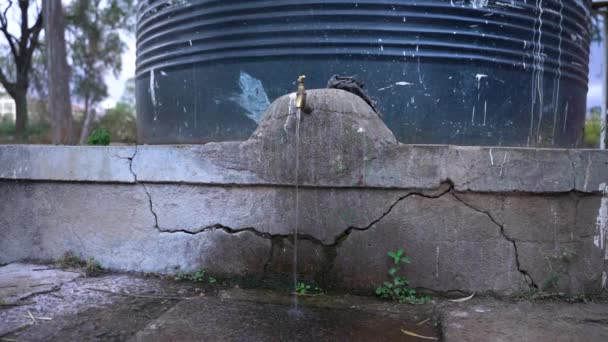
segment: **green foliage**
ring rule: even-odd
[[[33,121],[26,127],[25,136],[27,143],[50,143],[50,124],[47,122],[40,122],[42,121],[34,122]],[[0,144],[7,143],[11,143],[15,141],[15,137],[16,131],[15,122],[7,116],[0,115]]]
[[[40,46],[40,36],[43,26],[41,7],[39,1],[27,0],[18,1],[0,1],[0,45],[0,82],[2,86],[15,96],[17,113],[22,113],[23,122],[27,123],[27,101],[21,101],[18,94],[25,95],[31,82],[31,72],[34,53]],[[19,131],[15,133],[21,141],[25,132]]]
[[[122,104],[128,106],[133,112],[136,104],[135,99],[136,98],[135,91],[135,79],[136,78],[132,77],[125,81],[125,88],[117,105]]]
[[[207,275],[204,269],[197,270],[199,271],[189,273],[185,272],[179,272],[174,276],[174,280],[179,281],[184,281],[196,283],[204,283],[206,282],[210,284],[216,283],[218,281],[212,277]]]
[[[577,255],[575,251],[568,248],[562,248],[546,254],[544,256],[550,274],[544,280],[539,291],[544,292],[554,290],[559,290],[559,284],[562,275],[567,275],[569,266],[575,259]]]
[[[67,34],[72,70],[73,93],[84,103],[86,113],[109,94],[104,78],[108,72],[112,72],[115,76],[119,75],[122,69],[122,54],[126,49],[126,45],[121,36],[121,30],[125,31],[131,29],[133,20],[133,0],[73,0],[66,9]]]
[[[406,278],[399,275],[402,264],[410,264],[410,259],[404,255],[404,250],[399,248],[396,252],[389,251],[388,255],[393,263],[393,266],[389,268],[388,274],[390,278],[390,281],[386,281],[376,289],[376,295],[383,299],[392,300],[402,303],[419,304],[423,304],[430,301],[430,297],[426,296],[418,296],[415,290],[408,287],[409,286],[409,282]]]
[[[91,257],[87,259],[87,260],[84,267],[85,267],[85,272],[88,277],[95,277],[100,275],[103,273],[103,269],[100,264],[95,258]]]
[[[102,117],[93,125],[95,129],[103,128],[110,132],[114,142],[132,143],[136,143],[136,121],[134,108],[127,104],[118,102],[114,108],[108,109],[103,117]]]
[[[55,263],[56,263],[58,267],[63,268],[78,268],[83,266],[87,264],[85,262],[77,256],[75,255],[71,252],[66,252],[61,258],[57,259]]]
[[[106,146],[110,144],[110,132],[105,129],[98,129],[93,131],[87,141],[88,145],[102,145]]]
[[[599,145],[601,134],[601,110],[598,106],[591,109],[591,113],[590,117],[586,120],[585,124],[584,133],[584,143],[586,147],[590,147],[595,148],[599,147]]]
[[[83,268],[84,272],[87,277],[95,277],[100,275],[103,273],[103,269],[100,264],[95,258],[91,257],[86,260],[86,261],[75,255],[71,252],[66,252],[63,256],[55,261],[55,264],[59,267],[63,269],[76,268]]]
[[[546,291],[552,289],[557,289],[559,284],[560,279],[560,275],[558,273],[551,271],[548,277],[544,280],[542,285],[541,288],[542,291]]]
[[[15,131],[15,123],[11,120],[0,120],[0,136],[13,135]]]
[[[301,282],[298,282],[295,289],[296,294],[301,295],[311,295],[318,294],[322,293],[322,289],[318,287]]]
[[[591,40],[597,42],[601,42],[602,38],[602,33],[603,15],[597,13],[591,16],[590,27],[590,36]]]

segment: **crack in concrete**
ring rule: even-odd
[[[531,287],[535,289],[539,289],[538,285],[534,281],[530,274],[522,268],[519,258],[518,248],[515,240],[507,235],[505,231],[504,225],[500,224],[492,215],[490,212],[477,208],[459,197],[454,193],[451,195],[458,201],[469,208],[473,210],[481,213],[486,215],[500,230],[499,230],[502,237],[513,245],[515,255],[516,267],[519,273],[521,273],[529,287]]]
[[[148,198],[149,207],[150,211],[154,218],[154,225],[157,230],[162,233],[182,233],[190,235],[195,235],[206,232],[216,230],[222,230],[229,234],[238,234],[244,232],[250,232],[257,236],[267,239],[280,238],[293,240],[295,234],[275,234],[260,231],[254,227],[234,228],[226,226],[220,223],[217,223],[198,228],[194,230],[186,229],[169,229],[160,227],[158,220],[158,216],[154,209],[152,197],[147,187],[144,183],[137,183],[142,185]],[[439,198],[453,190],[453,185],[449,183],[449,187],[436,195],[429,195],[422,192],[410,192],[394,201],[384,213],[379,217],[375,219],[368,225],[363,227],[349,226],[341,233],[336,236],[331,243],[326,243],[310,234],[297,234],[298,240],[306,240],[323,247],[337,247],[354,231],[365,231],[371,228],[387,216],[399,202],[404,200],[412,196],[419,196],[432,199]]]
[[[446,181],[439,186],[439,190],[444,184],[448,184],[448,188],[442,191],[436,195],[429,195],[423,192],[410,192],[407,194],[398,198],[398,199],[389,206],[388,210],[383,213],[380,217],[374,220],[368,225],[364,227],[358,227],[352,226],[348,227],[345,231],[340,234],[334,239],[334,243],[333,243],[328,246],[337,246],[345,240],[347,239],[350,234],[354,231],[364,231],[368,230],[383,219],[390,214],[393,209],[402,201],[410,197],[414,196],[418,196],[431,199],[436,199],[441,197],[453,191],[454,185],[450,181]]]
[[[576,189],[577,174],[576,171],[576,164],[574,160],[573,161],[571,153],[570,151],[566,154],[569,161],[570,161],[572,172],[572,184],[571,191],[575,191]]]
[[[430,195],[424,192],[410,192],[396,199],[381,216],[375,219],[368,225],[363,227],[349,226],[341,233],[337,235],[332,243],[325,243],[321,240],[309,234],[297,234],[297,240],[306,240],[325,248],[328,247],[335,248],[345,241],[352,232],[369,230],[391,213],[394,208],[402,201],[410,197],[417,196],[432,199],[440,198],[447,194],[451,194],[459,202],[473,210],[485,214],[500,230],[500,235],[513,245],[517,270],[524,278],[529,287],[538,289],[538,285],[534,281],[530,274],[522,268],[520,263],[518,249],[516,241],[507,235],[503,226],[488,212],[475,207],[457,196],[454,192],[455,184],[448,179],[440,184],[439,189],[448,185],[446,189],[434,195]],[[159,226],[158,215],[155,211],[152,196],[145,183],[140,183],[137,178],[137,174],[133,170],[132,165],[138,151],[136,146],[133,156],[129,158],[129,169],[134,178],[136,184],[141,184],[148,199],[149,209],[154,219],[154,228],[161,233],[181,233],[191,235],[195,235],[209,231],[220,230],[232,235],[247,232],[251,233],[257,236],[271,241],[271,245],[268,258],[264,264],[264,274],[270,269],[274,257],[275,239],[281,239],[293,241],[295,234],[273,234],[259,231],[255,227],[237,228],[232,228],[218,223],[199,228],[194,231],[183,229],[164,229]],[[327,262],[333,263],[333,259]]]

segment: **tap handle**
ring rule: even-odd
[[[304,90],[304,82],[306,78],[306,76],[304,75],[300,75],[297,80],[298,84],[298,90]]]

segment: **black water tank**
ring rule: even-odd
[[[140,143],[194,143],[246,139],[253,131],[269,103],[278,97],[296,89],[295,81],[298,75],[307,74],[309,88],[322,88],[333,74],[354,75],[366,82],[369,93],[379,101],[384,120],[400,142],[441,144],[575,147],[582,135],[586,105],[589,41],[590,0],[238,0],[145,0],[139,2],[137,38],[137,90],[138,138]]]

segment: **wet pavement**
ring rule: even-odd
[[[308,307],[302,307],[296,311],[289,306],[270,304],[224,300],[213,298],[198,298],[180,303],[149,325],[135,336],[134,341],[311,341],[415,341],[419,339],[404,334],[400,329],[416,330],[418,334],[438,338],[438,332],[432,326],[426,325],[414,328],[403,319],[395,319],[359,311]]]
[[[0,267],[0,341],[428,341],[433,340],[456,341],[608,341],[608,303],[599,299],[592,303],[542,302],[507,300],[479,297],[459,303],[437,298],[428,304],[418,306],[381,301],[376,298],[339,294],[300,297],[300,310],[293,312],[290,294],[280,290],[242,289],[232,284],[196,284],[134,274],[107,274],[94,278],[86,278],[77,270],[61,271],[51,265],[14,264]]]

